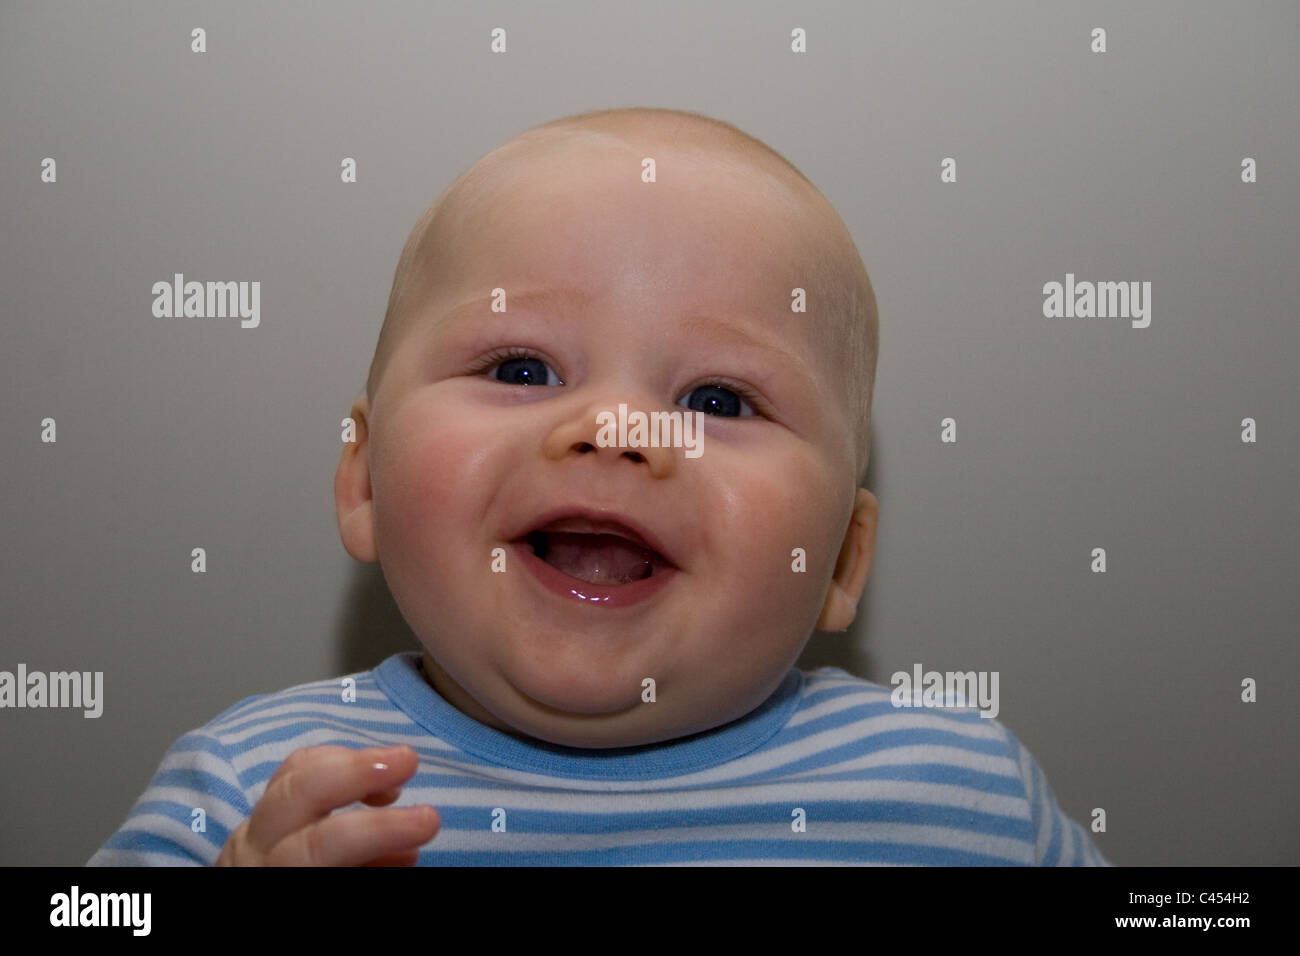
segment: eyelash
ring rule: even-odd
[[[494,349],[481,358],[468,370],[470,374],[480,374],[508,360],[520,358],[532,358],[549,363],[545,357],[533,350],[523,347],[514,346]],[[770,406],[748,386],[725,378],[715,377],[694,385],[692,389],[714,386],[728,389],[734,392],[750,404],[757,415],[770,416]]]
[[[546,358],[533,350],[521,347],[507,347],[494,349],[474,363],[468,371],[469,374],[481,374],[496,365],[512,359],[523,358],[533,358],[549,363]]]

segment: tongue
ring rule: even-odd
[[[654,553],[616,535],[551,532],[546,535],[545,550],[541,556],[548,564],[571,576],[590,583],[623,584],[648,577],[652,574],[656,562]]]

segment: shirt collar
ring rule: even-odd
[[[794,713],[804,684],[802,672],[792,667],[773,694],[752,712],[728,724],[690,736],[636,747],[601,749],[572,748],[530,738],[521,739],[482,724],[453,707],[426,682],[419,668],[420,651],[394,654],[373,670],[378,688],[402,711],[432,735],[487,761],[520,770],[552,776],[595,779],[648,779],[683,775],[726,763],[754,750],[776,735]]]

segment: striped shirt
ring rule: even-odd
[[[970,708],[895,707],[890,690],[833,667],[791,671],[767,701],[744,718],[710,731],[657,744],[608,750],[569,748],[499,732],[463,714],[437,694],[420,675],[418,652],[406,652],[353,676],[356,700],[345,700],[344,679],[324,680],[246,699],[175,742],[122,826],[94,855],[87,865],[212,865],[232,831],[249,816],[275,770],[296,749],[325,743],[360,748],[409,744],[421,763],[393,806],[434,805],[442,828],[419,853],[419,865],[1109,865],[1081,826],[1063,814],[1036,760],[1005,727]],[[371,811],[358,801],[342,810]]]

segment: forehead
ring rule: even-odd
[[[784,340],[786,348],[814,356],[826,340],[826,316],[815,309],[836,233],[824,213],[825,200],[797,175],[731,149],[669,144],[652,139],[634,143],[607,134],[584,134],[553,141],[514,143],[490,155],[452,202],[439,227],[436,288],[441,314],[463,302],[484,301],[494,287],[509,291],[569,285],[593,302],[658,321],[673,317],[696,326],[713,316],[736,331],[755,321],[764,339]],[[807,314],[791,311],[792,290],[803,288],[810,302]],[[654,159],[654,182],[643,179],[646,158]]]

